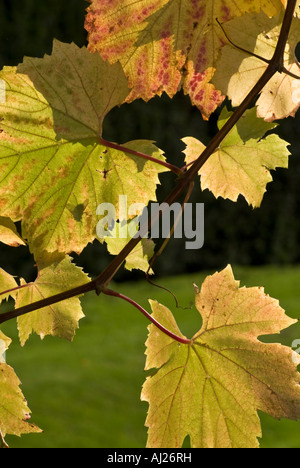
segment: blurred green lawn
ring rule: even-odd
[[[47,337],[42,341],[34,334],[22,350],[18,342],[15,321],[2,325],[1,330],[14,340],[7,353],[7,362],[13,366],[22,383],[22,390],[32,411],[32,421],[45,431],[41,434],[25,435],[20,438],[11,436],[6,438],[11,447],[38,448],[136,448],[145,446],[147,433],[144,424],[148,404],[140,401],[140,391],[145,377],[144,368],[144,356],[148,322],[136,309],[119,299],[103,296],[99,298],[92,293],[82,299],[85,316],[72,344],[57,338]],[[198,330],[201,324],[200,316],[194,307],[185,310],[193,299],[193,281],[200,286],[206,274],[202,273],[162,279],[160,283],[175,292],[183,309],[176,309],[171,294],[151,286],[145,281],[135,283],[111,285],[116,289],[131,297],[149,310],[148,298],[156,299],[171,309],[183,333],[190,337]],[[300,314],[300,267],[277,267],[249,268],[233,267],[235,277],[241,281],[241,285],[252,286],[264,286],[267,293],[279,299],[281,305],[290,317],[297,318]],[[261,447],[300,448],[300,423],[286,420],[278,421],[261,413],[263,435]],[[300,325],[296,324],[272,339],[290,346],[293,340],[300,337]]]

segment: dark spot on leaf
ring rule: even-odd
[[[80,222],[82,219],[82,217],[86,207],[85,208],[84,204],[79,204],[73,209],[72,213],[74,218],[77,222]]]
[[[103,175],[103,178],[106,179],[107,177],[107,175],[112,169],[107,170],[105,169],[102,171],[97,170],[97,172],[98,172]]]

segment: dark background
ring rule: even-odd
[[[296,119],[290,118],[281,122],[277,132],[282,138],[291,143],[290,170],[280,169],[272,173],[274,182],[269,185],[260,209],[253,210],[241,197],[237,203],[220,199],[216,200],[208,191],[202,193],[198,187],[193,194],[193,201],[205,202],[205,245],[200,251],[184,250],[184,240],[171,240],[163,255],[156,261],[155,272],[160,275],[168,275],[201,270],[220,269],[229,263],[243,265],[282,264],[294,264],[300,262],[300,250],[299,246],[300,234],[300,161],[299,130],[300,117],[298,112]],[[9,65],[16,65],[22,61],[24,56],[42,57],[45,53],[51,54],[53,37],[65,42],[74,42],[80,46],[86,45],[87,39],[84,24],[85,10],[89,4],[84,0],[49,0],[45,2],[34,0],[0,0],[0,66]],[[158,146],[164,150],[170,162],[179,165],[183,163],[182,151],[184,146],[179,139],[191,135],[206,143],[215,135],[217,115],[213,116],[209,122],[203,122],[199,110],[191,107],[189,98],[180,93],[172,100],[165,96],[151,100],[148,104],[138,101],[113,110],[105,120],[104,137],[119,143],[141,138],[155,140]],[[1,244],[0,265],[12,274],[25,277],[28,281],[34,279],[35,271],[33,261],[26,248],[12,249]],[[76,262],[92,275],[97,275],[108,264],[110,257],[103,246],[96,242],[87,247],[80,257],[75,256]],[[161,202],[174,184],[174,176],[164,175],[160,178],[164,186],[158,189],[158,198]],[[142,277],[140,272],[129,273],[123,270],[118,273],[117,280]]]

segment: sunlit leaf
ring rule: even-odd
[[[271,171],[277,167],[288,168],[289,152],[287,148],[288,144],[277,135],[271,134],[263,138],[266,132],[274,128],[275,124],[268,123],[261,119],[256,118],[256,108],[249,109],[221,143],[217,151],[210,156],[199,172],[202,190],[209,189],[217,197],[221,197],[236,201],[239,195],[243,195],[249,204],[255,207],[259,207],[263,198],[268,183],[272,181]],[[205,146],[195,138],[190,137],[182,139],[186,146],[185,152],[187,163],[194,162],[203,151]],[[220,116],[219,125],[220,129],[230,115],[225,108]]]
[[[176,448],[181,447],[185,437],[189,435],[192,447],[213,448],[249,448],[258,446],[257,438],[261,436],[260,422],[257,411],[261,410],[276,418],[298,419],[300,415],[300,395],[299,376],[292,349],[277,343],[264,343],[259,340],[259,336],[278,333],[296,321],[287,317],[277,301],[266,294],[262,288],[254,288],[239,287],[239,283],[234,279],[231,266],[222,271],[206,278],[200,291],[195,287],[195,305],[203,320],[201,329],[194,336],[189,345],[181,344],[164,334],[153,325],[149,326],[150,333],[147,342],[147,353],[146,369],[156,368],[156,372],[147,378],[142,390],[142,399],[149,402],[149,410],[146,422],[148,429],[148,447]],[[152,300],[153,317],[175,334],[183,337],[169,309]]]
[[[0,73],[0,77],[6,84],[6,103],[0,103],[1,120],[0,125],[0,203],[1,215],[9,217],[14,221],[22,220],[22,235],[28,241],[33,252],[41,255],[43,251],[49,252],[80,253],[87,244],[95,239],[97,222],[96,211],[99,204],[107,202],[112,203],[118,211],[119,195],[127,195],[129,204],[136,202],[147,204],[151,200],[156,200],[156,189],[159,182],[158,175],[167,169],[159,164],[135,156],[123,150],[113,149],[101,143],[103,119],[112,108],[122,104],[129,92],[127,81],[120,64],[111,65],[103,61],[98,54],[91,54],[84,48],[79,48],[73,44],[64,44],[54,40],[53,54],[42,59],[25,58],[23,63],[16,68],[7,67]],[[142,140],[128,143],[128,149],[141,151],[162,160],[163,156],[151,141]]]
[[[75,297],[43,308],[22,316],[18,317],[18,325],[20,341],[23,346],[32,332],[38,333],[42,339],[47,335],[51,335],[72,340],[78,327],[79,320],[84,317],[79,298]],[[73,288],[83,285],[89,281],[88,276],[83,272],[81,268],[77,267],[71,262],[71,258],[67,257],[62,259],[60,258],[55,262],[53,260],[49,266],[46,265],[39,268],[38,276],[36,280],[18,292],[16,303],[17,308],[39,301],[51,296],[61,293],[70,289],[71,284]],[[23,280],[22,284],[27,284]]]
[[[222,50],[220,59],[217,65],[217,69],[212,82],[232,100],[233,106],[238,106],[253,87],[268,66],[266,62],[239,50],[232,45],[227,45]],[[227,33],[235,44],[266,59],[271,59],[278,41],[282,20],[282,14],[270,20],[265,14],[249,15],[230,21],[224,25]],[[263,118],[267,121],[272,121],[290,116],[294,116],[300,105],[300,81],[284,73],[276,73],[264,88],[257,102],[258,116]],[[299,41],[300,22],[299,18],[294,18],[285,50],[284,59],[284,65],[288,71],[300,77],[300,67],[295,57],[295,48]]]
[[[0,242],[2,242],[8,245],[13,247],[17,247],[20,245],[25,245],[25,243],[21,237],[18,233],[15,225],[11,219],[0,216]]]
[[[217,26],[216,18],[225,22],[234,17],[242,15],[247,12],[264,10],[269,16],[276,14],[281,7],[280,0],[242,0],[238,2],[231,0],[183,0],[140,0],[133,2],[129,0],[90,0],[85,26],[89,34],[89,49],[100,53],[102,57],[113,63],[120,60],[129,80],[130,88],[133,88],[128,100],[132,100],[140,97],[147,101],[154,96],[165,92],[172,97],[182,86],[185,93],[189,95],[193,104],[200,109],[205,120],[222,103],[223,97],[209,82],[213,76],[220,48],[224,43],[224,35]]]

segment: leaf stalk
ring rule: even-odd
[[[103,294],[119,298],[126,301],[130,304],[134,306],[136,308],[149,320],[161,331],[165,334],[169,336],[169,337],[182,344],[189,344],[193,341],[192,340],[181,337],[175,334],[166,328],[160,323],[150,314],[142,307],[132,299],[120,293],[119,293],[107,288],[103,288],[102,290]]]

